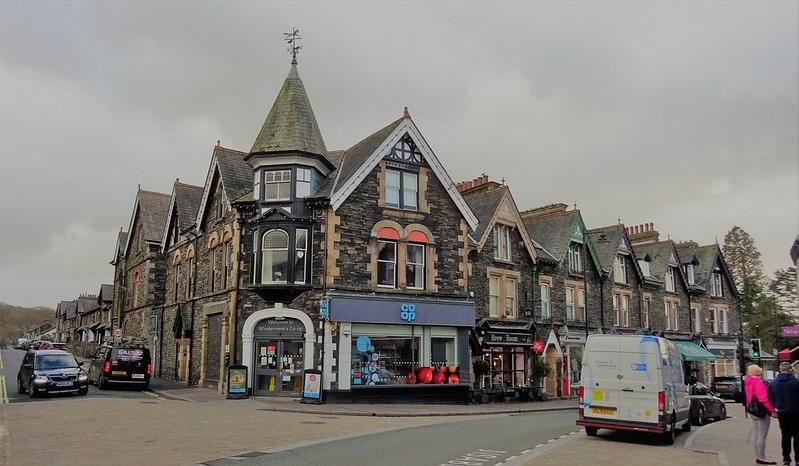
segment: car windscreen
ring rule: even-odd
[[[69,354],[50,354],[46,355],[38,355],[36,358],[36,368],[39,370],[49,370],[69,368],[74,368],[78,367],[77,361],[73,355]]]
[[[114,348],[112,351],[111,359],[114,360],[129,362],[139,362],[143,360],[145,353],[143,349],[137,348]]]

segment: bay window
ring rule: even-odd
[[[286,231],[275,229],[266,232],[263,236],[262,245],[261,282],[267,284],[274,284],[287,283],[288,273],[288,255],[289,237]]]
[[[291,196],[291,170],[288,169],[284,170],[268,171],[264,172],[264,201],[283,201],[290,200]]]
[[[306,281],[306,267],[308,243],[307,229],[295,229],[295,249],[294,274],[294,283],[299,284],[304,284]]]

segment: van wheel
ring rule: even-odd
[[[592,437],[597,436],[598,432],[598,428],[597,427],[585,426],[585,431],[587,436]]]
[[[676,432],[676,426],[673,420],[669,430],[664,432],[661,436],[662,442],[666,445],[673,445],[675,440]]]

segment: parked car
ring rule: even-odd
[[[690,386],[691,416],[692,422],[696,425],[704,425],[708,419],[721,420],[727,418],[726,406],[725,402],[714,393],[704,384],[698,383]]]
[[[28,393],[32,398],[41,395],[70,392],[85,396],[88,392],[88,377],[81,367],[83,363],[77,361],[75,357],[70,353],[58,350],[29,350],[24,357],[18,375],[17,385],[19,394]]]
[[[740,377],[736,376],[722,376],[718,377],[715,377],[711,384],[710,389],[724,399],[731,399],[737,402],[742,402],[743,398],[743,394]]]
[[[38,349],[49,350],[60,350],[64,351],[69,352],[68,348],[66,343],[58,342],[46,342]]]
[[[586,435],[595,436],[600,428],[652,433],[659,434],[664,443],[673,444],[678,427],[686,432],[691,430],[689,395],[682,366],[682,356],[674,343],[662,337],[637,335],[589,335],[583,357],[581,381],[585,384],[578,388],[579,404],[577,425],[585,426]]]
[[[152,365],[150,351],[142,345],[130,344],[105,344],[97,348],[93,355],[89,367],[89,379],[101,389],[107,388],[109,384],[130,385],[144,389],[148,389],[152,371]]]

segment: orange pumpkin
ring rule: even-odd
[[[406,383],[409,384],[416,384],[417,382],[417,378],[414,372],[413,371],[409,371],[406,375]]]
[[[460,383],[460,379],[458,374],[456,373],[449,375],[448,380],[447,378],[447,383],[452,384],[456,384]]]
[[[437,371],[433,376],[432,381],[433,384],[442,384],[445,382],[446,378],[445,374],[441,371]]]

